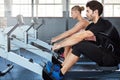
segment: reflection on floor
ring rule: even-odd
[[[0,80],[43,80],[41,76],[26,69],[21,67],[22,66],[17,65],[2,58],[0,58],[0,70],[2,70],[7,67],[5,66],[10,63],[14,64],[14,67],[9,73],[2,77],[0,77]],[[89,73],[84,73],[78,74],[78,77],[76,78],[75,79],[74,75],[69,75],[69,77],[65,77],[65,79],[63,80],[120,80],[120,72],[116,74],[117,73],[112,72],[114,73],[105,74],[104,76],[100,74],[94,74],[87,72]],[[29,59],[32,58],[34,62],[40,63],[41,59],[41,57],[34,54],[23,49],[22,48],[20,52],[22,53],[20,55],[24,56],[24,57]],[[94,75],[94,78],[93,78],[89,76],[90,74]],[[88,76],[89,77],[84,77],[84,76]],[[77,67],[76,68],[77,70]],[[79,76],[80,75],[82,76]],[[80,77],[82,78],[79,78]]]

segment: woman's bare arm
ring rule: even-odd
[[[81,21],[83,22],[78,22],[74,27],[67,31],[66,31],[63,33],[53,38],[52,38],[51,42],[55,42],[62,39],[66,38],[70,36],[84,28],[90,23],[86,21]]]

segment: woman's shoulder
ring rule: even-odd
[[[87,23],[91,23],[86,19],[84,17],[82,21]]]
[[[89,21],[88,21],[84,19],[82,20],[78,22],[77,22],[75,26],[78,26],[82,28],[86,28],[89,24]]]
[[[89,25],[91,23],[86,19],[82,19],[83,20],[79,21],[79,24],[85,25]]]

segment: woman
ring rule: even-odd
[[[89,22],[81,16],[81,12],[85,9],[83,8],[85,7],[76,6],[72,7],[71,12],[71,14],[72,18],[78,20],[78,21],[73,28],[57,36],[53,38],[52,39],[51,41],[52,43],[60,40],[63,39],[67,38],[71,36],[80,31],[83,31],[89,24]],[[64,52],[63,55],[65,59],[68,55],[69,51],[71,51],[71,46],[66,46],[68,47],[64,47]]]

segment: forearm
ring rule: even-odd
[[[52,42],[55,42],[68,37],[69,36],[73,34],[72,32],[68,31],[65,32],[57,36],[52,39]]]
[[[78,37],[76,36],[72,36],[68,38],[67,38],[57,44],[61,46],[60,47],[72,46],[82,41],[84,38],[83,36],[79,37],[81,36]]]
[[[84,29],[84,25],[82,25],[86,23],[84,23],[80,22],[82,23],[77,23],[73,28],[67,31],[66,31],[63,33],[57,36],[52,39],[52,42],[55,42],[59,40],[64,39],[71,36],[72,35],[78,32],[82,29]]]
[[[73,35],[69,37],[58,43],[54,44],[54,46],[52,48],[53,50],[63,48],[61,47],[72,46],[76,44],[89,37],[94,36],[94,34],[90,31],[82,31],[84,32],[80,32]]]

